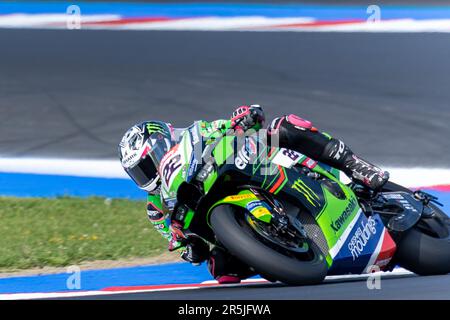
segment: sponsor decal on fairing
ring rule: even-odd
[[[348,243],[348,248],[352,255],[354,262],[358,258],[363,251],[372,236],[376,234],[377,232],[375,225],[376,224],[375,220],[370,216],[367,221],[368,222],[361,221],[360,225],[351,239],[349,245]]]

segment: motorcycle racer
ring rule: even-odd
[[[119,145],[119,157],[124,170],[140,188],[148,192],[147,205],[147,212],[150,221],[160,234],[169,241],[168,251],[181,250],[181,257],[186,261],[197,264],[207,260],[210,273],[220,283],[237,283],[253,274],[252,270],[217,245],[211,250],[205,242],[197,238],[190,238],[185,235],[182,223],[171,216],[173,207],[162,196],[160,190],[162,177],[170,177],[171,172],[176,169],[176,163],[164,165],[164,172],[160,172],[160,165],[170,150],[176,146],[180,136],[185,130],[190,130],[196,133],[198,139],[207,139],[219,134],[233,127],[239,135],[250,129],[258,131],[264,126],[265,116],[261,107],[257,105],[239,106],[233,113],[229,120],[218,120],[210,122],[200,120],[185,129],[175,129],[171,124],[159,121],[148,121],[134,126],[125,133]],[[267,130],[267,139],[269,143],[275,139],[279,142],[279,146],[301,153],[310,158],[342,171],[355,182],[372,190],[380,190],[390,177],[388,173],[355,155],[343,141],[336,139],[314,127],[312,123],[295,115],[291,114],[274,118]]]

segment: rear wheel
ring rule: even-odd
[[[259,273],[271,279],[275,279],[284,283],[294,285],[299,285],[314,284],[322,282],[327,273],[327,263],[317,246],[311,241],[309,256],[308,258],[304,255],[305,260],[300,260],[300,255],[293,254],[286,250],[286,245],[282,244],[278,249],[274,247],[275,242],[268,243],[250,227],[243,212],[239,212],[233,206],[227,205],[220,205],[213,209],[211,216],[211,225],[218,240],[235,256],[253,268]]]
[[[396,262],[401,266],[411,271],[420,275],[437,275],[450,273],[450,218],[441,210],[433,204],[429,204],[430,208],[434,211],[434,215],[429,218],[422,218],[417,225],[403,234],[397,244],[397,252],[395,256]],[[387,183],[383,191],[402,191],[412,193],[412,191],[406,188],[391,182]]]

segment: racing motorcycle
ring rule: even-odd
[[[328,275],[361,274],[376,271],[392,271],[396,265],[420,275],[446,274],[450,272],[450,219],[439,207],[438,199],[422,191],[413,191],[389,181],[381,191],[374,192],[354,183],[345,184],[341,181],[339,172],[292,150],[261,145],[257,135],[240,137],[233,135],[231,129],[211,141],[206,141],[202,147],[201,162],[196,151],[203,142],[197,138],[195,124],[182,134],[178,144],[168,152],[162,160],[160,166],[162,184],[161,191],[176,219],[183,222],[186,235],[199,238],[212,245],[219,245],[266,279],[293,285],[318,284]]]

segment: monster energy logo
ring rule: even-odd
[[[146,125],[147,131],[148,129],[149,134],[158,133],[164,134],[165,133],[161,125],[153,123],[150,123]]]
[[[307,200],[310,203],[315,207],[320,204],[320,199],[318,195],[308,186],[300,179],[297,179],[292,186],[293,187],[291,188],[296,190],[303,195]]]

